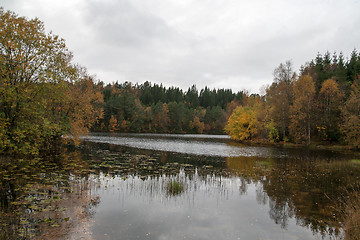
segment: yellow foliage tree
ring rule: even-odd
[[[232,139],[240,141],[253,139],[257,134],[258,133],[258,129],[259,123],[257,119],[256,113],[252,107],[248,107],[238,106],[234,111],[232,115],[231,115],[225,128],[226,133],[228,133]]]

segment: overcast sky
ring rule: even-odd
[[[130,81],[134,83],[142,83],[146,80],[167,86],[178,86],[185,90],[194,83],[200,89],[206,85],[212,88],[230,88],[236,91],[245,89],[251,92],[258,92],[263,85],[271,84],[273,70],[281,63],[291,59],[294,65],[294,70],[298,71],[300,65],[315,58],[317,53],[334,52],[342,52],[348,57],[354,48],[360,50],[360,0],[184,0],[0,0],[0,5],[22,16],[37,17],[45,23],[46,29],[65,39],[68,47],[74,54],[74,61],[87,68],[89,73],[93,74],[106,83]]]

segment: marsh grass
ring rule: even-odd
[[[344,215],[345,238],[345,240],[360,240],[360,192],[354,192],[349,198],[346,202],[345,206]]]
[[[353,159],[349,161],[354,164],[359,164],[360,166],[360,159]]]
[[[170,180],[170,182],[168,182],[167,187],[167,193],[170,195],[174,196],[178,195],[182,193],[184,189],[184,187],[183,183],[179,182],[175,180]]]

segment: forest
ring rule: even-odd
[[[242,92],[233,93],[230,89],[210,89],[206,87],[199,92],[194,84],[185,93],[182,89],[175,87],[166,88],[161,85],[146,82],[143,84],[134,84],[127,82],[121,84],[117,83],[106,85],[99,83],[104,99],[103,109],[105,114],[91,130],[95,131],[124,132],[166,133],[175,133],[224,134],[224,128],[230,115],[234,109],[242,103],[246,94]]]
[[[279,65],[274,71],[274,81],[267,89],[264,95],[250,97],[251,100],[236,109],[229,119],[228,124],[224,130],[234,138],[241,141],[246,140],[257,140],[262,139],[271,142],[290,142],[307,144],[316,143],[332,143],[347,144],[356,147],[360,147],[360,54],[354,49],[350,56],[345,60],[343,53],[331,55],[328,51],[322,56],[319,52],[316,58],[302,66],[298,76],[294,71],[290,60]]]
[[[331,55],[328,51],[323,55],[319,53],[314,59],[302,66],[298,75],[294,70],[291,61],[283,62],[273,72],[273,83],[265,88],[264,94],[250,94],[245,91],[233,93],[231,89],[210,89],[206,87],[198,91],[195,85],[184,91],[176,87],[166,88],[162,86],[148,82],[139,85],[126,82],[122,84],[117,83],[106,85],[99,83],[104,99],[103,107],[105,115],[93,126],[92,131],[172,133],[229,134],[233,139],[241,141],[288,142],[311,144],[312,141],[316,143],[330,143],[349,144],[359,148],[360,140],[360,54],[355,49],[346,60],[342,53]]]
[[[266,87],[263,94],[249,94],[246,90],[235,93],[230,89],[211,89],[207,87],[199,91],[194,84],[185,91],[177,87],[166,87],[148,82],[141,84],[128,82],[105,84],[89,74],[85,68],[73,62],[73,56],[66,46],[65,40],[52,33],[46,33],[44,25],[40,20],[21,17],[10,11],[0,10],[0,153],[9,153],[37,154],[58,145],[61,139],[77,142],[78,137],[90,131],[150,133],[176,133],[229,134],[233,139],[241,141],[288,142],[311,144],[313,142],[348,144],[356,147],[360,147],[360,55],[355,49],[347,59],[341,54],[319,53],[315,58],[302,66],[297,75],[290,60],[280,64],[274,71],[272,84]]]

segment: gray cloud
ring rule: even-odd
[[[49,0],[15,0],[2,3],[5,8],[29,17],[38,17],[43,21],[48,29],[66,39],[68,47],[74,52],[75,60],[87,68],[90,73],[95,74],[104,82],[123,81],[142,82],[147,80],[169,86],[174,85],[186,89],[194,83],[200,88],[207,86],[219,88],[228,87],[238,90],[247,89],[253,92],[258,92],[261,86],[272,82],[272,70],[282,62],[292,58],[296,70],[303,64],[316,56],[317,52],[334,51],[343,51],[346,57],[355,48],[360,49],[360,34],[357,30],[360,26],[360,17],[357,12],[360,7],[360,2],[356,0],[343,1],[327,0],[314,1],[306,0],[287,1],[283,0],[268,1],[264,0],[245,1],[231,0],[226,1],[214,0],[195,1],[191,0],[150,0],[146,1],[140,0],[65,0],[61,1]]]

